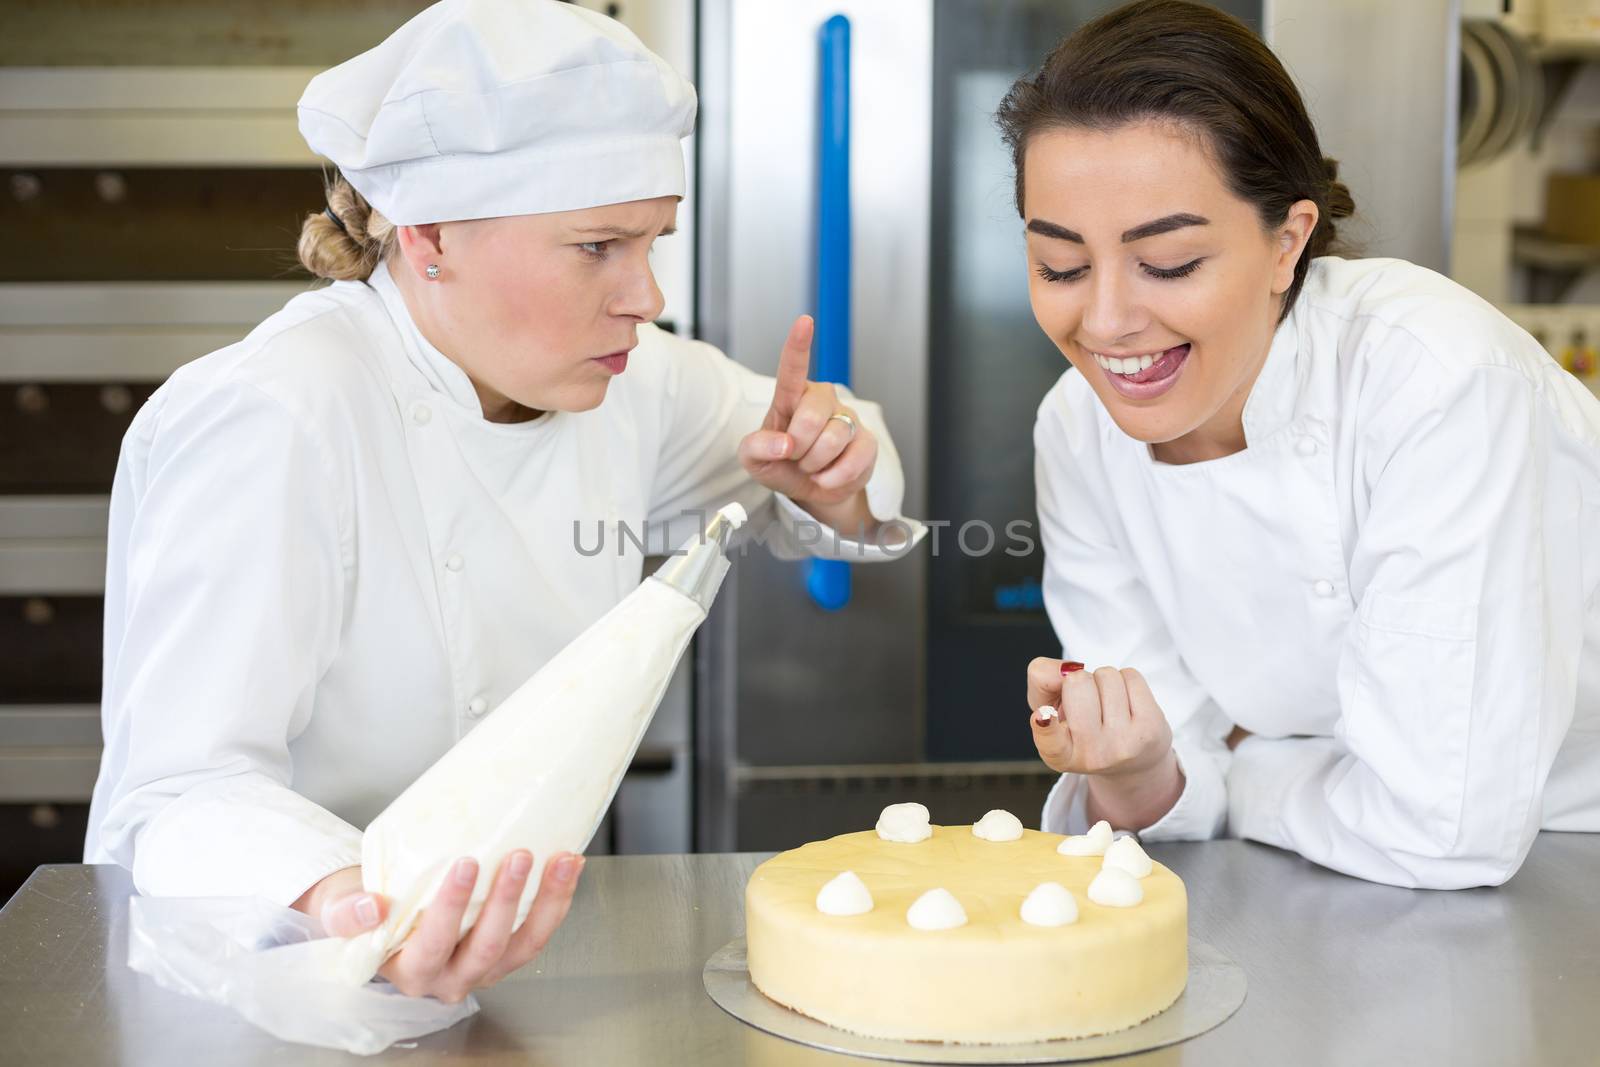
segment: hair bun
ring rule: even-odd
[[[1325,179],[1327,184],[1326,199],[1326,211],[1330,219],[1336,220],[1351,217],[1355,211],[1355,203],[1349,188],[1342,182],[1338,180],[1339,164],[1337,160],[1329,157],[1324,157],[1322,162]]]
[[[370,206],[342,175],[336,173],[326,186],[326,209],[305,216],[297,247],[299,262],[314,276],[336,281],[365,280],[394,243],[394,227]]]

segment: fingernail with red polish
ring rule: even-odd
[[[1043,706],[1038,709],[1034,720],[1035,724],[1041,727],[1048,727],[1051,723],[1056,713],[1055,709],[1049,706]]]
[[[1068,661],[1061,664],[1061,673],[1063,676],[1084,670],[1085,666],[1082,662]]]

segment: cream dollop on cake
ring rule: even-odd
[[[1143,903],[1144,893],[1139,879],[1117,867],[1103,867],[1087,887],[1087,895],[1092,902],[1108,907],[1131,908]]]
[[[1187,979],[1187,897],[1182,881],[1159,863],[1141,880],[1093,855],[1061,855],[1062,836],[1025,829],[1017,841],[986,841],[969,826],[930,826],[928,837],[912,845],[886,839],[873,829],[806,844],[765,861],[753,872],[746,890],[747,961],[752,981],[767,997],[802,1014],[851,1032],[890,1039],[966,1043],[1014,1043],[1089,1036],[1131,1027],[1168,1008],[1183,990]],[[844,917],[822,914],[816,906],[820,890],[843,872],[854,872],[876,905],[867,913]],[[950,916],[950,903],[965,916],[965,924],[930,931],[913,925],[910,913]],[[1061,921],[1069,902],[1077,921]]]
[[[868,888],[853,871],[845,871],[831,880],[818,891],[815,908],[822,913],[834,916],[850,916],[864,914],[872,910],[875,904]]]
[[[1066,925],[1076,921],[1078,917],[1078,907],[1069,890],[1056,882],[1045,882],[1035,887],[1024,901],[1020,910],[1020,915],[1023,921],[1035,926],[1053,927]]]
[[[1122,870],[1139,880],[1146,877],[1153,871],[1153,862],[1143,850],[1137,840],[1130,836],[1115,840],[1107,849],[1102,864],[1103,868],[1114,868]]]
[[[882,810],[875,831],[882,840],[899,843],[918,843],[931,837],[930,813],[924,805],[915,802],[890,805]]]
[[[907,922],[913,928],[924,931],[938,931],[959,928],[968,922],[966,913],[957,899],[949,891],[942,888],[936,888],[926,892],[915,901],[907,911]]]
[[[1007,811],[995,809],[990,811],[977,823],[973,825],[972,831],[975,836],[987,841],[998,842],[1019,840],[1022,836],[1023,826],[1017,817]]]
[[[1071,856],[1096,856],[1104,854],[1113,841],[1113,832],[1108,822],[1102,820],[1094,824],[1086,835],[1076,835],[1065,838],[1058,847],[1059,854]]]

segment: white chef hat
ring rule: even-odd
[[[682,139],[692,131],[696,106],[694,88],[621,24],[600,14],[556,0],[442,0],[414,17],[378,46],[314,77],[298,103],[299,129],[311,148],[334,163],[353,186],[394,225],[408,225],[577,209],[685,193]]]

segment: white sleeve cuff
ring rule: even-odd
[[[1207,754],[1178,740],[1174,745],[1174,753],[1185,779],[1183,791],[1171,809],[1154,823],[1137,832],[1142,840],[1208,840],[1222,835],[1227,811],[1226,784],[1221,771]]]
[[[1050,791],[1044,804],[1041,819],[1041,829],[1045,832],[1069,835],[1079,835],[1087,832],[1086,804],[1088,791],[1082,775],[1062,774]]]
[[[1221,835],[1227,810],[1226,787],[1220,771],[1210,757],[1180,741],[1173,745],[1180,769],[1185,774],[1183,792],[1170,810],[1155,822],[1137,831],[1142,840],[1207,840]],[[1088,789],[1085,775],[1063,774],[1046,797],[1040,827],[1047,832],[1066,834],[1082,834],[1088,831],[1087,806]]]
[[[171,800],[138,832],[130,867],[139,892],[154,896],[259,896],[286,908],[329,873],[361,863],[362,832],[295,791],[255,775],[198,784]]]
[[[869,509],[880,524],[877,538],[863,541],[847,538],[822,522],[783,494],[774,494],[778,521],[784,532],[786,542],[809,556],[867,563],[899,559],[909,553],[926,536],[927,530],[924,524],[892,512],[885,518],[872,506],[869,482]]]

